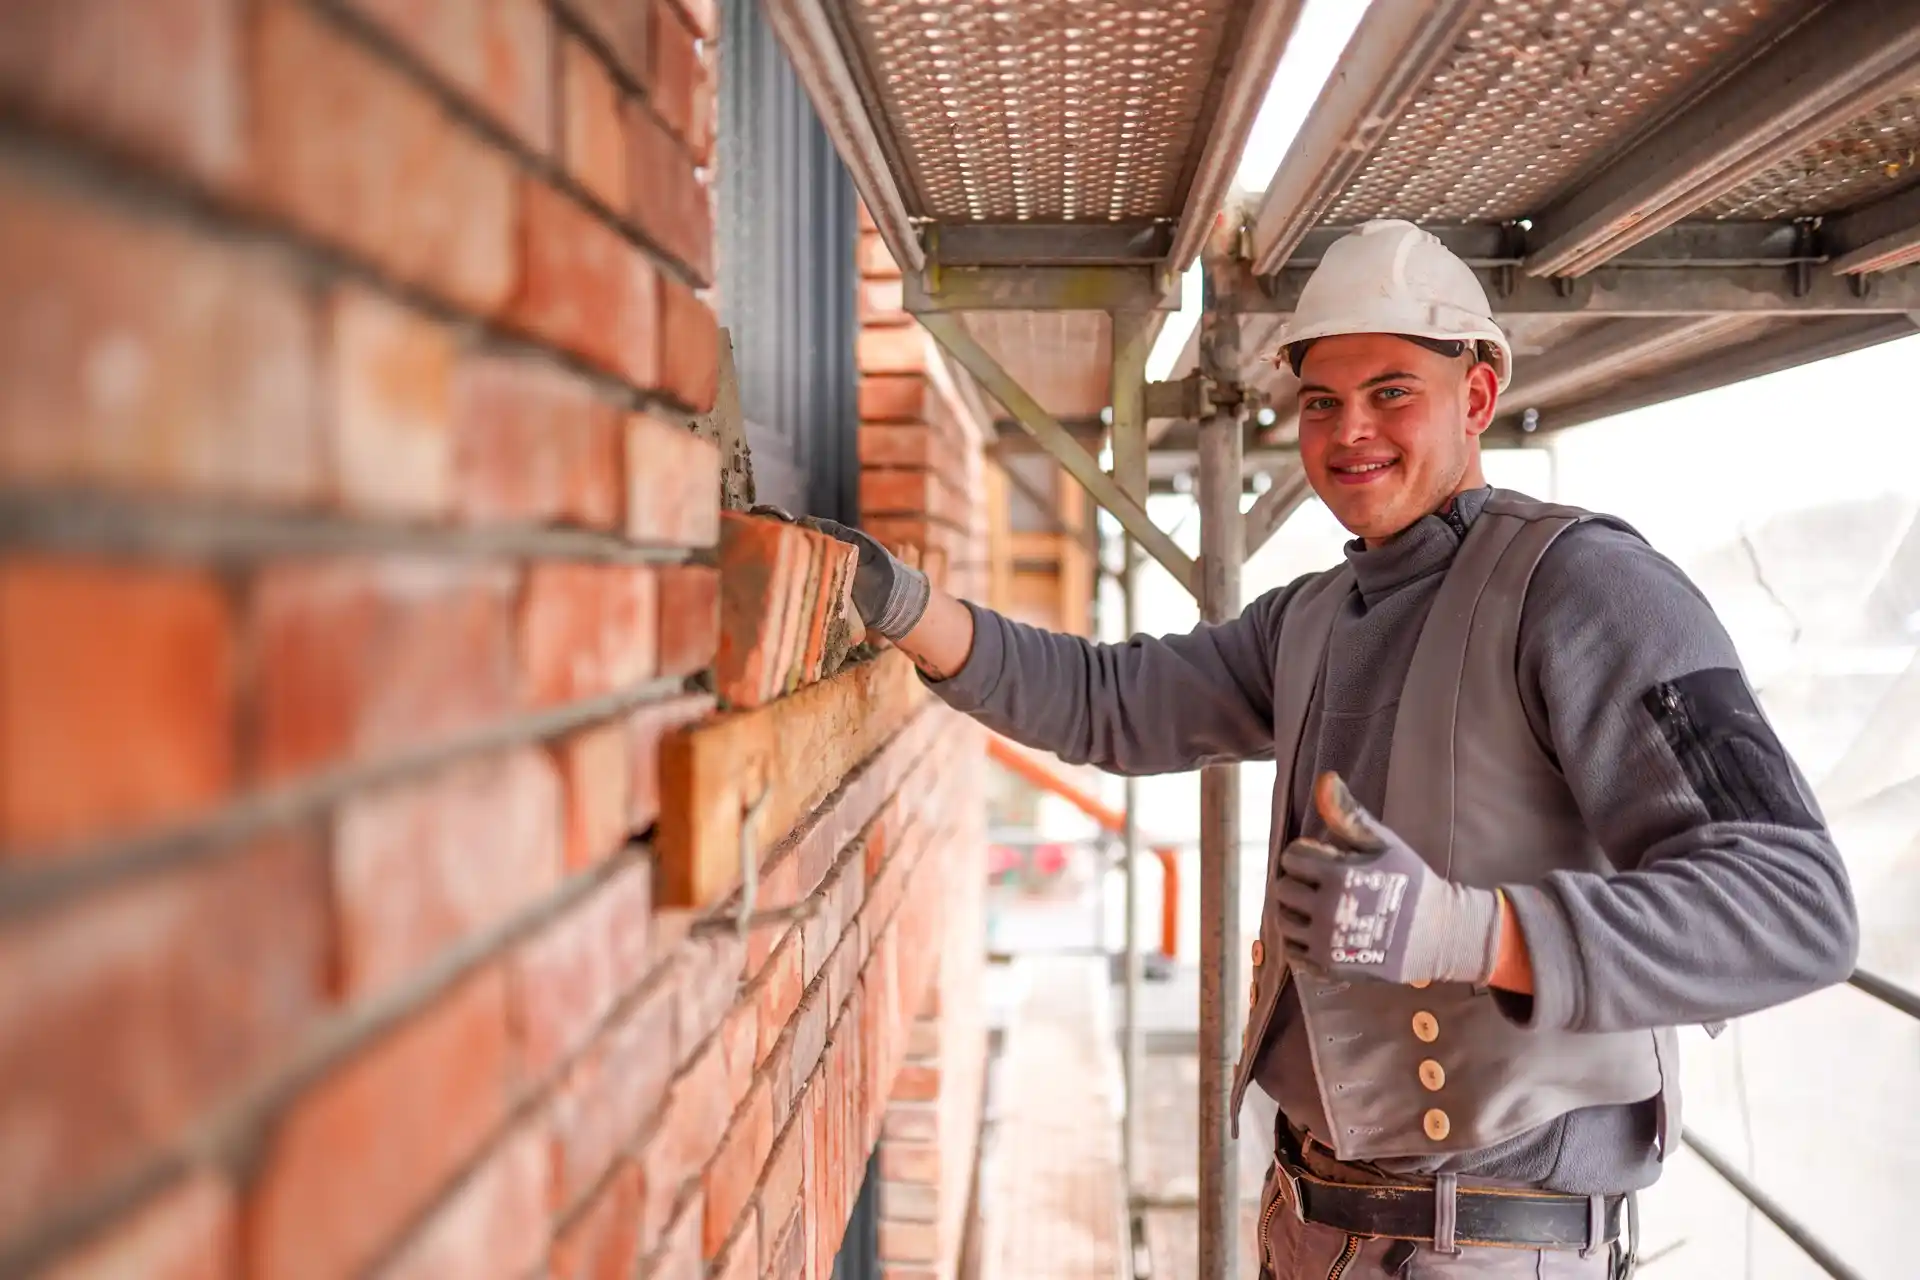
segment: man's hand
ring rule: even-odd
[[[864,626],[896,643],[914,629],[927,609],[931,586],[924,573],[898,560],[870,535],[827,519],[809,516],[797,519],[776,506],[753,506],[751,513],[796,523],[858,548],[858,558],[851,598]]]
[[[1282,875],[1275,889],[1280,905],[1280,929],[1288,955],[1336,977],[1362,976],[1400,983],[1439,981],[1487,984],[1495,972],[1501,934],[1500,900],[1495,891],[1458,885],[1440,878],[1413,849],[1359,805],[1337,773],[1319,776],[1314,788],[1316,806],[1329,834],[1328,842],[1297,838],[1281,854]]]

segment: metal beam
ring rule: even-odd
[[[1154,264],[1164,257],[1172,241],[1172,228],[1163,221],[1039,224],[942,223],[928,227],[925,237],[929,258],[943,267],[980,266],[1105,265]]]
[[[1657,230],[1689,215],[1774,165],[1788,159],[1911,84],[1920,68],[1920,8],[1881,0],[1835,0],[1785,37],[1776,41],[1703,98],[1692,102],[1616,163],[1535,220],[1536,244],[1524,267],[1531,276],[1576,275],[1590,271]]]
[[[1294,512],[1312,496],[1312,490],[1302,466],[1296,457],[1288,469],[1273,476],[1271,487],[1257,499],[1243,517],[1243,554],[1249,557],[1256,553]]]
[[[1141,504],[1125,494],[1099,466],[1097,461],[983,348],[956,315],[922,315],[921,324],[1071,475],[1181,584],[1191,592],[1197,585],[1193,562],[1166,533],[1154,524]]]
[[[1198,254],[1227,198],[1253,125],[1303,8],[1303,0],[1243,0],[1244,22],[1232,44],[1233,62],[1219,93],[1204,147],[1191,179],[1173,243],[1165,264],[1172,275],[1183,273]]]
[[[1496,318],[1539,316],[1677,316],[1730,314],[1794,316],[1900,314],[1920,310],[1920,267],[1906,267],[1858,280],[1822,272],[1799,273],[1793,266],[1610,266],[1580,277],[1551,279],[1520,275],[1497,268],[1474,268],[1492,303]],[[1240,312],[1291,313],[1312,270],[1291,264],[1256,288],[1239,289],[1224,304]]]
[[[922,316],[975,310],[1066,311],[1139,311],[1177,310],[1179,299],[1160,287],[1153,267],[1098,266],[1009,268],[1005,267],[953,267],[933,265],[923,272],[904,272],[904,306],[907,311]]]
[[[1202,767],[1200,794],[1200,975],[1198,1117],[1197,1280],[1232,1280],[1237,1271],[1240,1216],[1238,1163],[1233,1147],[1229,1104],[1235,1056],[1238,1001],[1232,997],[1245,973],[1241,959],[1241,852],[1239,846],[1240,776],[1237,762]],[[1196,584],[1203,622],[1219,624],[1238,616],[1244,555],[1241,511],[1243,428],[1236,413],[1216,412],[1203,426],[1200,435],[1199,513],[1201,554]],[[1199,324],[1199,365],[1204,375],[1228,386],[1237,381],[1242,356],[1240,316],[1215,306],[1223,284],[1243,271],[1233,252],[1238,238],[1238,217],[1221,222],[1203,256],[1203,309]]]
[[[1842,274],[1883,271],[1920,262],[1920,184],[1853,211],[1824,220],[1821,229],[1822,244],[1833,257],[1832,271]]]
[[[1820,255],[1803,251],[1799,227],[1791,221],[1697,219],[1678,222],[1649,235],[1611,265],[1777,266],[1824,261]],[[1472,267],[1492,267],[1521,264],[1538,233],[1514,224],[1471,223],[1421,225]],[[1316,266],[1333,243],[1358,228],[1348,224],[1328,224],[1306,231],[1284,265],[1290,268]]]
[[[1265,275],[1283,264],[1304,232],[1319,221],[1397,121],[1480,7],[1475,0],[1399,0],[1391,4],[1373,4],[1359,23],[1333,74],[1294,140],[1260,203],[1253,221],[1252,254],[1255,271]]]
[[[763,10],[843,162],[893,258],[903,272],[913,273],[925,265],[925,256],[867,110],[820,0],[764,0]]]
[[[1584,334],[1518,364],[1514,381],[1500,397],[1503,409],[1536,407],[1568,398],[1570,394],[1600,384],[1617,384],[1651,359],[1665,360],[1756,321],[1743,315],[1714,315],[1671,319],[1619,320],[1591,334]]]
[[[1179,475],[1193,473],[1197,471],[1199,455],[1196,449],[1156,449],[1147,453],[1147,472],[1149,480],[1155,482],[1167,481]],[[1245,449],[1242,455],[1242,478],[1250,479],[1258,473],[1285,470],[1298,462],[1297,450],[1287,448]]]
[[[1838,317],[1795,325],[1651,378],[1637,380],[1609,395],[1541,412],[1539,426],[1543,430],[1560,430],[1790,368],[1907,337],[1920,331],[1920,319],[1902,317]]]
[[[1141,850],[1137,779],[1129,774],[1124,783],[1124,912],[1123,1069],[1124,1103],[1122,1132],[1124,1185],[1129,1202],[1139,1185],[1144,1043],[1139,996],[1143,973],[1139,920],[1139,862]],[[1144,507],[1148,491],[1145,364],[1151,347],[1154,327],[1148,313],[1118,312],[1110,316],[1112,354],[1109,395],[1112,417],[1113,478],[1121,491]],[[1139,548],[1131,536],[1122,536],[1122,580],[1124,637],[1132,638],[1138,626],[1138,584]]]

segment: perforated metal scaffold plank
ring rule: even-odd
[[[913,214],[944,222],[995,222],[1113,220],[1177,216],[1192,175],[1192,140],[1209,112],[1210,89],[1239,20],[1233,0],[1085,0],[1072,4],[1023,4],[1007,0],[853,0],[842,8],[908,175],[908,207]]]
[[[1611,157],[1676,101],[1710,83],[1728,57],[1768,37],[1800,7],[1789,0],[1735,0],[1704,6],[1693,0],[1513,0],[1483,5],[1467,19],[1459,38],[1381,141],[1367,166],[1334,202],[1323,221],[1342,225],[1379,217],[1405,217],[1416,221],[1493,222],[1529,216],[1577,177]]]

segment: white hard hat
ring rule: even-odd
[[[1345,334],[1378,333],[1420,338],[1433,342],[1459,342],[1493,367],[1501,390],[1509,381],[1513,355],[1507,338],[1492,318],[1487,295],[1469,266],[1445,247],[1437,237],[1404,220],[1374,220],[1366,223],[1332,243],[1303,288],[1297,307],[1281,331],[1280,356],[1298,361],[1289,351],[1315,339]]]

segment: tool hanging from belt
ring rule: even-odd
[[[1421,1243],[1447,1254],[1475,1246],[1579,1251],[1583,1258],[1604,1249],[1612,1255],[1611,1280],[1626,1280],[1635,1269],[1638,1234],[1637,1200],[1631,1193],[1589,1196],[1519,1188],[1458,1187],[1456,1175],[1440,1174],[1431,1183],[1367,1185],[1331,1181],[1312,1172],[1306,1165],[1299,1143],[1283,1115],[1276,1126],[1277,1170],[1281,1193],[1299,1219],[1356,1236],[1404,1241],[1403,1266]]]

